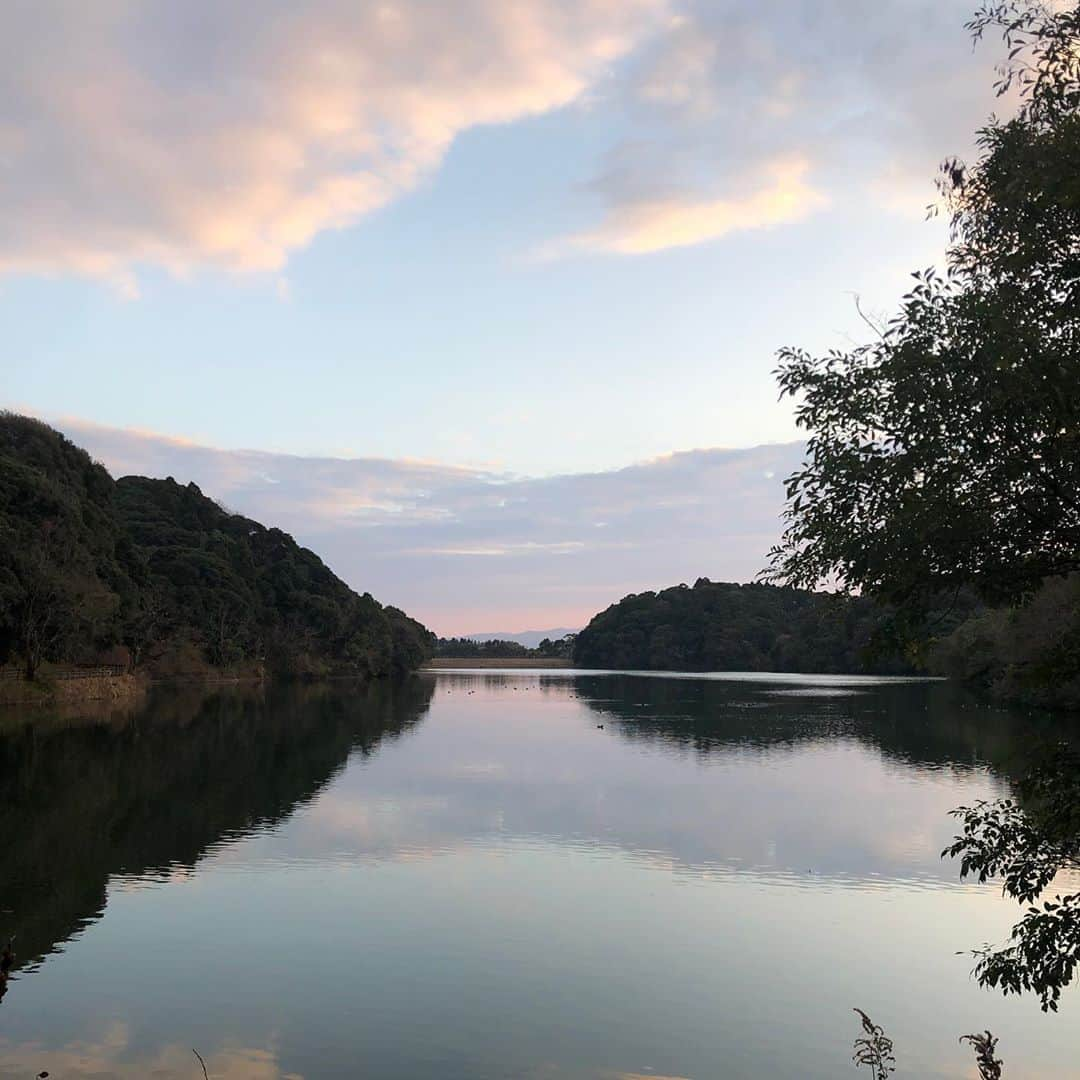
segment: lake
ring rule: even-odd
[[[0,719],[1,933],[15,931],[19,965],[0,1007],[0,1076],[201,1078],[197,1048],[212,1078],[339,1078],[582,1080],[859,1077],[850,1060],[858,1005],[884,1026],[897,1045],[898,1077],[974,1077],[973,1057],[957,1036],[989,1027],[999,1038],[1008,1078],[1080,1078],[1080,993],[1066,991],[1059,1016],[1041,1014],[1036,999],[1004,999],[974,985],[967,949],[1004,939],[1019,910],[993,887],[960,884],[956,865],[937,856],[955,830],[950,808],[1008,792],[1007,775],[1036,741],[1063,734],[1050,720],[981,705],[950,684],[804,676],[667,677],[529,670],[422,674],[402,684],[205,689],[157,687],[140,707],[84,719]]]

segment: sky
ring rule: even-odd
[[[939,161],[971,153],[973,134],[993,109],[994,42],[974,50],[963,27],[974,0],[465,0],[441,5],[425,0],[188,0],[41,0],[0,10],[0,405],[49,419],[119,473],[134,469],[193,482],[237,509],[290,529],[353,585],[404,607],[444,633],[576,625],[623,593],[695,578],[752,578],[777,532],[783,477],[799,456],[791,403],[778,401],[773,372],[778,347],[846,348],[869,333],[854,308],[889,313],[915,269],[941,259],[944,223],[925,218]],[[493,514],[500,497],[529,511]]]

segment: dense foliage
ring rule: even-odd
[[[18,656],[31,676],[44,659],[84,658],[122,639],[150,582],[146,569],[117,512],[114,483],[104,468],[44,423],[4,413],[0,418],[0,662]]]
[[[873,637],[885,619],[880,609],[866,600],[769,585],[716,583],[702,578],[691,588],[686,585],[628,596],[594,617],[577,636],[573,648],[573,662],[582,667],[645,670],[717,670],[827,672],[893,672],[909,669],[902,661],[872,656]]]
[[[535,652],[539,657],[553,659],[564,659],[568,660],[572,658],[577,635],[572,632],[555,639],[545,637],[537,644]]]
[[[313,554],[283,532],[227,512],[191,485],[130,476],[114,482],[104,468],[45,423],[5,413],[0,421],[0,662],[19,660],[31,677],[43,660],[87,662],[123,647],[135,664],[168,673],[194,672],[203,667],[266,666],[275,671],[300,674],[342,673],[379,675],[416,668],[429,654],[434,637],[402,612],[352,591]]]
[[[471,659],[475,658],[502,659],[522,659],[534,656],[535,652],[519,642],[509,640],[495,639],[483,641],[462,637],[438,638],[435,648],[435,656]]]
[[[990,30],[1001,34],[1008,52],[997,89],[1017,92],[1020,104],[1013,120],[993,120],[978,133],[979,159],[970,167],[948,160],[940,184],[952,225],[946,272],[922,271],[896,317],[866,346],[817,358],[795,348],[781,351],[778,376],[783,393],[797,397],[796,419],[809,433],[807,463],[788,480],[787,531],[772,555],[770,579],[799,586],[832,581],[920,615],[933,595],[972,588],[988,601],[1025,606],[985,614],[958,630],[945,645],[946,660],[969,676],[1054,703],[1075,699],[1080,682],[1080,625],[1076,579],[1080,566],[1080,3],[996,0],[983,5],[968,26],[977,40]],[[963,831],[944,854],[961,858],[961,875],[1002,879],[1004,893],[1028,907],[1007,945],[979,952],[978,981],[1007,993],[1036,992],[1045,1009],[1056,1009],[1061,989],[1073,980],[1080,957],[1080,895],[1040,900],[1060,870],[1080,866],[1080,759],[1063,747],[1053,747],[1044,763],[1018,784],[1018,798],[960,808]]]
[[[1039,706],[1080,710],[1080,575],[1048,579],[1025,606],[982,609],[934,644],[929,656],[931,670],[989,690],[996,697]]]
[[[1010,52],[1000,88],[1018,88],[1023,102],[1014,120],[990,122],[978,135],[980,158],[972,167],[948,161],[941,176],[953,236],[946,272],[920,271],[898,314],[869,345],[816,357],[796,348],[781,351],[778,375],[782,392],[797,398],[797,422],[809,432],[807,463],[788,481],[787,530],[772,558],[772,579],[805,587],[832,580],[897,604],[918,607],[926,596],[971,586],[991,601],[1014,601],[1028,596],[1046,578],[1080,569],[1080,50],[1080,13],[1075,5],[1053,11],[1026,0],[984,6],[970,25],[976,36],[994,26],[1003,32]]]

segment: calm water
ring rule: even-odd
[[[962,886],[938,853],[953,831],[950,807],[1003,793],[1021,750],[1053,732],[1048,723],[975,705],[944,684],[886,684],[807,677],[759,680],[488,672],[422,676],[400,687],[315,687],[208,694],[161,690],[134,714],[35,724],[13,715],[0,720],[0,932],[16,929],[20,966],[0,1007],[0,1076],[199,1078],[198,1047],[213,1078],[692,1078],[857,1077],[850,1060],[858,1004],[896,1039],[900,1078],[974,1076],[959,1034],[988,1027],[1000,1036],[1009,1079],[1080,1077],[1080,993],[1065,994],[1061,1015],[1044,1017],[1033,1000],[1004,1000],[974,986],[963,949],[1003,938],[1017,911],[990,887]]]

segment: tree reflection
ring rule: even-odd
[[[675,750],[708,756],[737,746],[767,748],[844,735],[875,746],[884,756],[918,768],[992,766],[1009,774],[1025,765],[1031,747],[1043,741],[1062,738],[1061,721],[1037,711],[989,705],[951,682],[921,682],[823,686],[693,679],[666,679],[629,675],[575,677],[572,692],[619,738],[652,742]]]
[[[160,688],[132,715],[69,721],[32,716],[6,719],[0,734],[0,835],[6,836],[0,928],[17,933],[17,967],[33,966],[103,913],[110,875],[165,875],[192,868],[214,845],[276,824],[318,793],[353,754],[371,755],[387,740],[398,739],[426,715],[434,684],[430,679],[414,678],[396,682],[230,687],[208,692],[195,686]]]

